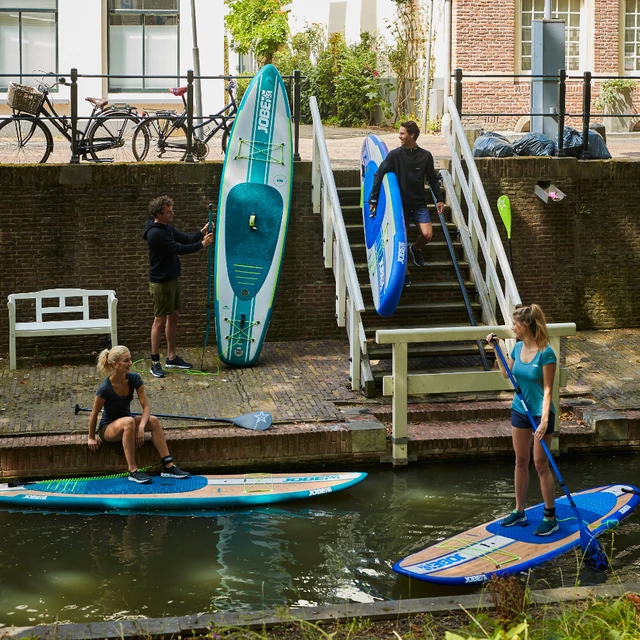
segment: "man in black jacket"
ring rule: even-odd
[[[418,228],[419,234],[414,244],[409,246],[409,251],[415,264],[420,267],[425,265],[422,249],[432,239],[433,233],[431,218],[428,210],[425,189],[425,178],[436,198],[438,214],[444,212],[444,199],[440,187],[438,174],[435,170],[433,157],[431,153],[416,144],[421,131],[413,120],[401,123],[399,131],[401,146],[390,151],[376,172],[369,202],[371,215],[375,214],[383,177],[388,172],[394,172],[397,177],[401,195],[405,217],[410,218]],[[407,264],[405,286],[410,286],[411,280]]]
[[[194,253],[211,244],[213,240],[213,234],[209,232],[208,224],[195,234],[184,234],[171,225],[174,215],[173,200],[167,196],[161,196],[150,202],[149,213],[153,219],[149,219],[143,235],[148,244],[150,265],[150,291],[154,306],[154,320],[151,331],[152,366],[149,373],[161,379],[165,375],[159,360],[159,351],[163,328],[167,343],[167,356],[165,364],[167,368],[191,369],[192,365],[178,356],[176,352],[177,321],[181,304],[178,278],[181,271],[180,255]]]

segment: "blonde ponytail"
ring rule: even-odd
[[[99,354],[97,362],[97,368],[100,374],[104,376],[110,375],[114,368],[114,365],[124,359],[129,352],[128,348],[126,346],[118,345],[109,349],[105,349]]]
[[[538,304],[533,304],[527,307],[522,307],[516,310],[513,315],[513,320],[526,327],[536,344],[539,351],[543,351],[549,343],[549,336],[546,324],[546,318],[544,313]]]

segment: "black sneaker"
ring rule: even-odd
[[[192,364],[185,362],[183,359],[176,355],[176,357],[172,359],[167,358],[165,362],[165,368],[192,369]]]
[[[139,469],[133,472],[129,472],[129,481],[141,484],[150,483],[151,481],[151,477],[143,471]]]
[[[411,275],[408,273],[405,274],[404,282],[404,286],[405,288],[409,288],[410,287],[412,282]]]
[[[511,514],[501,521],[500,525],[504,527],[508,527],[513,526],[517,524],[523,523],[527,521],[527,517],[525,513],[514,510]]]
[[[424,267],[425,263],[424,258],[420,250],[416,249],[414,245],[409,245],[409,253],[411,254],[414,264],[419,267]]]
[[[175,464],[169,468],[163,467],[161,474],[161,477],[171,478],[184,479],[190,476],[190,473],[179,469]]]
[[[152,363],[152,367],[150,368],[150,372],[154,377],[159,378],[164,378],[165,374],[159,361],[156,361]]]

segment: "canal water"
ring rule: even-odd
[[[452,588],[433,586],[401,577],[390,571],[394,562],[408,554],[509,512],[513,507],[512,461],[464,461],[416,466],[400,471],[374,469],[364,482],[348,491],[268,508],[213,514],[203,517],[151,515],[70,515],[0,512],[0,626],[24,626],[45,622],[80,622],[139,617],[158,617],[232,610],[256,610],[332,603],[361,602],[473,592],[480,587]],[[575,554],[568,554],[533,571],[528,584],[533,587],[588,585],[615,581],[640,582],[640,513],[627,519],[605,546],[614,545],[613,570],[605,575],[578,568]],[[640,456],[613,456],[592,458],[561,458],[559,463],[569,489],[575,491],[610,483],[640,484]],[[529,503],[541,501],[533,468]]]

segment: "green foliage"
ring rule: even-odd
[[[597,110],[602,110],[606,107],[611,108],[615,108],[618,104],[620,100],[620,94],[629,93],[633,93],[638,85],[637,81],[629,79],[612,79],[602,82],[600,93],[594,104]]]
[[[232,46],[237,53],[246,54],[252,50],[258,61],[263,64],[271,63],[275,52],[287,43],[290,33],[288,22],[288,12],[283,7],[289,4],[288,0],[225,0],[225,4],[229,7],[229,12],[225,18],[225,24],[232,37]]]

